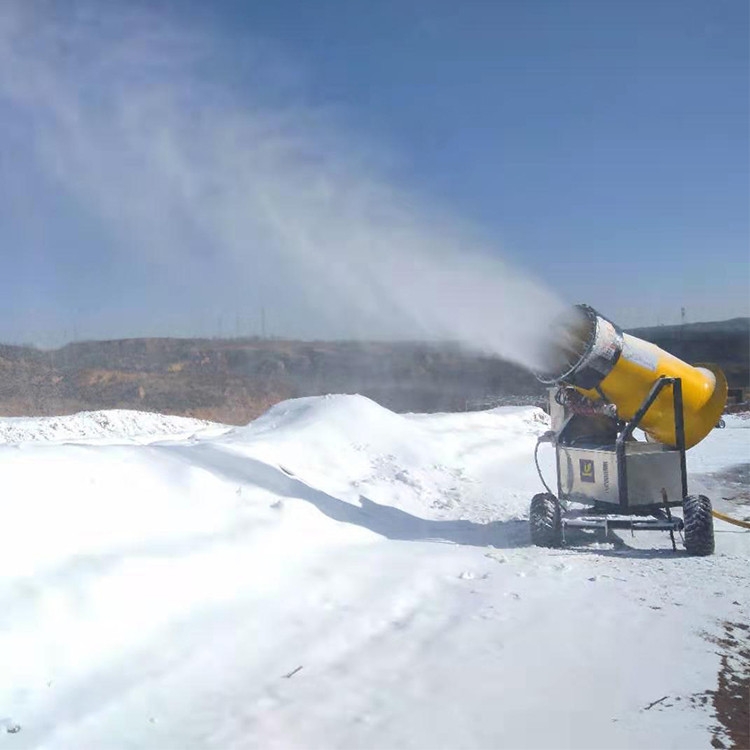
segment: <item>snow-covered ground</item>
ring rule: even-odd
[[[530,547],[525,519],[530,497],[541,489],[532,458],[536,437],[547,428],[544,412],[528,407],[449,415],[397,415],[358,395],[285,401],[245,428],[130,412],[99,412],[54,419],[0,420],[0,729],[0,748],[406,748],[711,747],[712,740],[739,747],[736,709],[726,685],[742,678],[750,613],[750,532],[716,520],[717,554],[707,559],[672,552],[668,536],[643,532],[618,544],[592,542],[559,551]],[[746,469],[750,456],[750,420],[732,417],[687,455],[693,491],[709,491],[717,508],[737,517],[750,517]],[[553,479],[553,451],[542,448],[542,468]]]
[[[127,410],[110,410],[106,411],[82,412],[77,414],[57,417],[22,418],[0,418],[0,444],[12,444],[48,442],[143,442],[149,442],[169,436],[176,437],[188,437],[200,432],[216,434],[226,431],[227,427],[200,420]]]

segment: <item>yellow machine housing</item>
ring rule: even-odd
[[[557,365],[562,365],[562,372],[543,381],[550,383],[573,385],[590,400],[597,401],[603,398],[615,405],[618,417],[624,420],[631,420],[659,377],[681,378],[685,439],[685,448],[690,448],[704,439],[716,425],[724,409],[727,396],[727,381],[720,368],[712,364],[689,365],[655,345],[623,332],[614,324],[586,305],[577,305],[573,316],[562,323],[557,338]],[[676,447],[672,389],[665,387],[642,418],[640,425],[650,439],[671,447]]]

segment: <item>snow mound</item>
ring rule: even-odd
[[[351,503],[360,504],[365,500],[386,504],[422,517],[460,517],[464,511],[462,500],[479,492],[488,460],[500,465],[523,454],[530,457],[537,436],[547,428],[548,420],[544,412],[533,407],[504,407],[481,413],[398,415],[361,395],[333,395],[284,401],[250,424],[230,431],[219,439],[227,448],[274,466],[318,489]],[[499,498],[511,499],[510,506],[499,505],[501,512],[514,517],[525,513],[528,502],[526,469],[520,471],[523,489],[514,494],[512,480],[496,490],[496,496],[471,506],[484,508],[487,517],[497,517]]]
[[[320,397],[311,397],[288,400],[275,405],[265,414],[247,426],[234,429],[224,438],[229,442],[248,444],[260,441],[279,444],[292,440],[306,443],[312,448],[319,448],[330,437],[338,444],[344,443],[376,445],[384,449],[390,447],[395,443],[402,445],[422,440],[424,436],[421,429],[407,418],[390,411],[370,399],[360,395],[327,395]]]
[[[72,415],[45,417],[0,418],[0,444],[12,444],[46,442],[60,443],[65,442],[109,441],[114,442],[148,442],[161,438],[193,435],[219,426],[207,421],[132,410],[105,410],[81,412]],[[229,428],[222,427],[222,431]]]

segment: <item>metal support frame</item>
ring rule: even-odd
[[[675,435],[677,447],[680,453],[680,461],[682,492],[682,496],[681,500],[688,495],[688,490],[684,422],[684,414],[682,394],[682,382],[681,378],[673,378],[673,405],[675,421]]]
[[[683,521],[679,518],[652,515],[639,517],[628,517],[613,515],[598,515],[583,511],[575,514],[571,514],[567,517],[562,519],[563,528],[585,528],[590,529],[594,528],[603,529],[608,533],[610,529],[647,530],[656,530],[673,532],[683,530]]]
[[[599,514],[591,510],[565,513],[561,518],[563,541],[566,527],[577,528],[602,528],[607,535],[610,529],[655,530],[669,531],[673,549],[676,549],[674,532],[683,530],[683,519],[672,517],[669,507],[682,505],[682,500],[687,494],[687,481],[682,382],[680,378],[662,376],[655,382],[633,418],[625,423],[616,440],[615,451],[617,463],[620,513]],[[641,421],[665,387],[672,385],[673,391],[673,407],[676,449],[680,455],[680,462],[682,497],[671,502],[664,491],[663,507],[643,506],[638,510],[645,512],[627,517],[629,508],[626,457],[626,444]],[[560,471],[560,452],[558,448],[556,458],[558,477],[558,496],[563,499]]]
[[[676,448],[680,454],[682,496],[677,503],[673,501],[670,505],[681,505],[683,499],[687,494],[687,479],[685,445],[684,419],[681,378],[663,377],[656,381],[634,416],[625,426],[618,436],[616,443],[616,454],[618,475],[619,505],[624,510],[628,510],[629,504],[626,458],[626,444],[651,406],[664,388],[670,384],[673,388],[673,410],[675,430]]]

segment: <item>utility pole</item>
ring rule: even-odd
[[[680,340],[684,342],[685,336],[686,314],[686,307],[681,307],[681,319],[680,336]]]

